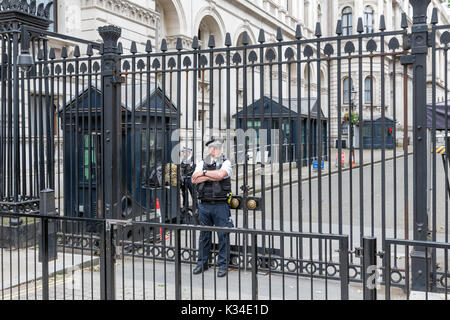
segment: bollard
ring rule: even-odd
[[[363,296],[364,300],[377,300],[377,282],[376,284],[378,274],[377,273],[377,263],[376,242],[376,238],[366,237],[363,240],[363,279],[364,287]]]

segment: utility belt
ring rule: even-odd
[[[227,200],[199,200],[199,203],[204,204],[227,204]]]

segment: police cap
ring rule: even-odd
[[[217,138],[213,137],[206,143],[206,147],[222,147],[224,140],[220,138]]]

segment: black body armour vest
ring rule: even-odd
[[[218,182],[216,181],[207,181],[198,185],[198,199],[200,200],[223,201],[227,201],[228,195],[231,191],[231,178],[229,177]],[[203,166],[203,170],[220,170],[224,161],[227,159],[223,156],[222,163],[218,164],[214,163],[209,165],[205,160]]]

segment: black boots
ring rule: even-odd
[[[223,269],[219,269],[219,271],[217,273],[217,277],[222,278],[220,277],[225,277],[227,273],[227,270]]]
[[[193,274],[196,275],[197,275],[205,271],[209,268],[207,264],[205,265],[197,265],[197,267],[193,270]]]
[[[198,265],[194,268],[193,273],[195,275],[196,275],[200,274],[205,271],[209,269],[209,266],[207,265]],[[220,277],[225,277],[227,273],[227,270],[223,269],[219,269],[217,273],[217,277],[222,278]]]

